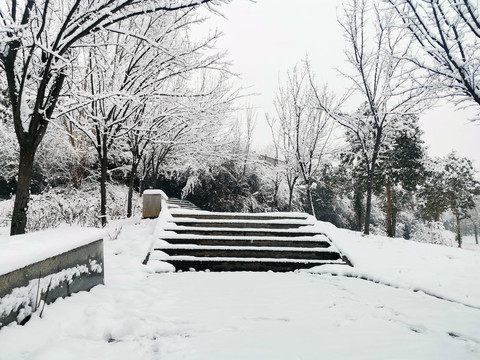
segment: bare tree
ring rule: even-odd
[[[256,125],[257,115],[255,110],[252,106],[247,106],[245,110],[245,136],[243,154],[244,152],[244,162],[243,166],[242,177],[245,177],[247,172],[247,167],[250,161],[252,143],[253,139],[253,135]]]
[[[311,214],[315,215],[312,191],[315,176],[327,149],[327,144],[333,129],[333,122],[327,112],[312,103],[313,89],[308,80],[308,66],[302,68],[294,67],[293,71],[289,73],[286,86],[280,87],[275,102],[276,111],[286,143],[284,151],[289,152],[293,158],[306,187],[308,207]],[[321,100],[326,107],[330,107],[330,102],[325,95]]]
[[[412,52],[405,57],[420,68],[427,72],[423,85],[446,93],[453,96],[457,103],[470,103],[480,107],[480,69],[478,65],[480,61],[480,15],[477,2],[470,0],[440,0],[424,1],[402,0],[388,0],[400,17],[401,21],[399,26],[407,29],[420,47],[422,52],[416,54]]]
[[[36,151],[46,132],[49,122],[56,117],[55,110],[71,65],[71,60],[75,58],[76,47],[82,39],[94,33],[139,15],[163,11],[174,11],[210,2],[210,0],[181,0],[168,2],[125,0],[100,0],[96,1],[78,0],[26,0],[20,1],[12,0],[9,4],[5,2],[0,4],[0,65],[7,79],[16,136],[20,147],[20,156],[17,189],[11,226],[11,234],[24,233],[28,206],[33,164]]]
[[[344,16],[341,22],[348,45],[345,51],[346,57],[353,70],[351,73],[343,73],[352,83],[352,91],[363,98],[364,103],[352,116],[342,112],[337,108],[326,105],[323,99],[324,95],[314,87],[317,105],[326,111],[333,117],[346,129],[347,135],[356,142],[360,153],[365,165],[366,185],[366,206],[364,222],[364,233],[368,235],[370,231],[370,223],[374,177],[377,167],[381,149],[393,128],[396,118],[401,115],[414,115],[424,110],[427,103],[426,89],[417,87],[410,76],[404,76],[413,70],[404,59],[410,43],[404,31],[400,31],[390,26],[394,13],[390,12],[380,11],[378,2],[374,0],[354,0],[344,7]],[[309,71],[311,84],[314,84],[313,74]]]
[[[215,159],[221,159],[226,157],[226,152],[230,151],[231,141],[225,141],[229,127],[227,120],[231,114],[233,102],[239,98],[240,89],[232,87],[229,81],[229,74],[225,72],[216,72],[215,77],[211,72],[203,71],[192,79],[190,88],[185,90],[184,95],[176,98],[174,102],[175,108],[154,132],[141,160],[141,168],[142,188],[148,178],[151,185],[156,183],[161,173],[191,174],[181,194],[187,195],[194,187],[198,179],[198,172],[208,171],[208,163]],[[164,107],[166,102],[160,102]]]
[[[278,209],[279,200],[278,198],[281,182],[282,184],[282,170],[283,166],[279,163],[281,162],[280,158],[281,148],[280,140],[282,135],[281,129],[277,128],[276,123],[276,119],[271,117],[266,113],[265,118],[266,120],[271,132],[273,143],[273,147],[274,151],[273,158],[266,163],[273,169],[273,175],[272,179],[273,185],[273,189],[271,209],[272,212]],[[292,197],[289,193],[289,211],[291,211],[291,205]]]
[[[132,169],[135,174],[139,159],[148,143],[147,135],[161,136],[156,129],[166,122],[176,119],[178,130],[189,125],[184,116],[189,110],[182,107],[180,98],[208,96],[218,84],[211,84],[198,92],[189,89],[188,83],[195,72],[215,67],[216,71],[227,71],[227,64],[223,62],[221,54],[203,55],[205,48],[210,47],[219,34],[215,33],[198,42],[188,41],[188,27],[193,23],[200,21],[193,13],[191,8],[174,12],[159,12],[154,16],[138,17],[122,25],[130,33],[126,36],[120,28],[112,27],[109,32],[103,32],[95,34],[97,46],[86,54],[86,71],[79,65],[80,72],[88,74],[81,84],[86,83],[86,93],[77,88],[71,93],[77,103],[90,105],[80,106],[79,121],[72,120],[89,138],[97,151],[101,171],[100,184],[102,225],[106,225],[106,185],[110,150],[115,146],[121,146],[125,136],[132,132],[135,138],[129,137],[128,145],[135,156],[132,163]],[[131,190],[127,207],[131,209]],[[180,119],[187,125],[177,123]],[[70,86],[75,89],[75,82]]]
[[[274,188],[274,195],[273,202],[275,206],[278,202],[278,194],[280,187],[282,175],[285,178],[288,190],[288,201],[287,210],[290,212],[293,208],[293,200],[295,187],[300,176],[297,163],[294,157],[293,144],[289,141],[289,137],[285,132],[281,125],[277,124],[280,119],[266,115],[266,119],[271,131],[275,151],[274,164],[275,171]],[[282,104],[277,104],[278,110],[282,109]]]
[[[128,147],[131,154],[131,164],[129,181],[128,185],[127,208],[127,217],[131,217],[133,204],[132,205],[135,179],[137,175],[138,167],[140,166],[141,162],[149,148],[150,144],[154,141],[155,138],[165,136],[162,132],[167,130],[163,129],[169,124],[170,117],[168,111],[163,111],[157,107],[152,107],[145,104],[141,110],[131,119],[135,126],[126,134]]]

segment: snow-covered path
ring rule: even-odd
[[[125,226],[119,239],[106,242],[107,286],[98,286],[89,293],[79,293],[68,299],[59,300],[46,308],[43,319],[36,316],[25,326],[11,325],[0,330],[0,359],[12,360],[129,359],[206,359],[210,360],[241,359],[446,359],[480,359],[480,310],[406,289],[387,286],[359,279],[324,274],[296,273],[217,273],[199,272],[154,274],[157,265],[141,266],[141,258],[152,232],[152,228],[144,225]]]
[[[357,279],[300,273],[171,273],[150,275],[115,284],[115,286],[95,288],[91,294],[83,293],[57,303],[48,308],[44,319],[35,318],[23,328],[18,326],[6,327],[0,334],[0,359],[220,359],[400,359],[480,359],[480,311],[411,291],[393,288]]]

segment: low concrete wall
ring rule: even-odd
[[[78,247],[7,273],[0,275],[0,328],[14,321],[21,323],[25,322],[33,312],[37,311],[44,303],[48,304],[60,297],[65,297],[80,291],[87,291],[98,284],[104,284],[104,263],[103,240],[101,238]]]

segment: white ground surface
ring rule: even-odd
[[[347,254],[356,267],[345,272],[345,267],[316,268],[313,272],[285,273],[155,273],[168,268],[162,263],[155,261],[144,267],[141,262],[154,236],[154,221],[146,220],[138,223],[124,222],[119,238],[106,241],[106,286],[98,286],[88,293],[80,293],[46,307],[42,320],[36,314],[24,327],[12,324],[0,330],[0,360],[137,359],[206,359],[210,360],[253,359],[480,359],[480,252],[454,249],[376,237],[364,238],[355,233],[339,230],[327,224],[318,225],[334,239],[337,246]],[[355,277],[368,278],[375,281],[366,281]],[[332,276],[331,273],[353,276]],[[425,293],[448,299],[444,300]]]

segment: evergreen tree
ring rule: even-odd
[[[313,191],[314,202],[316,218],[321,221],[331,222],[337,227],[353,229],[357,229],[357,223],[352,215],[351,202],[352,183],[349,171],[342,165],[334,167],[330,164],[325,164],[320,170],[318,177],[322,180],[315,184]]]
[[[409,115],[398,116],[392,117],[388,127],[384,128],[382,134],[377,156],[376,167],[372,170],[370,159],[366,154],[366,149],[371,147],[378,135],[370,120],[369,111],[361,107],[356,114],[359,119],[363,117],[362,137],[356,136],[347,128],[346,137],[348,145],[348,150],[342,154],[342,160],[345,166],[350,167],[353,186],[353,204],[355,220],[357,224],[357,230],[361,231],[361,224],[365,217],[364,199],[366,194],[368,198],[368,182],[372,180],[372,190],[377,194],[384,194],[386,201],[385,210],[387,235],[391,237],[395,236],[397,215],[403,206],[406,192],[415,190],[417,185],[422,179],[424,172],[423,160],[424,156],[423,142],[420,138],[421,134],[418,124],[418,117]]]
[[[479,191],[478,183],[475,179],[475,171],[473,168],[471,161],[466,158],[459,157],[453,152],[447,156],[445,166],[446,192],[446,197],[448,205],[455,217],[456,223],[456,239],[459,247],[461,247],[462,241],[460,223],[462,219],[468,218],[469,214],[468,212],[475,207],[474,197]]]
[[[426,176],[424,181],[417,194],[420,201],[419,208],[422,215],[428,221],[432,220],[436,222],[440,221],[440,217],[448,208],[445,189],[445,179],[443,163],[441,159],[429,159],[426,164]]]
[[[456,219],[456,240],[460,248],[462,243],[460,223],[462,219],[468,218],[468,211],[475,207],[474,196],[479,193],[478,183],[475,179],[475,173],[471,161],[452,152],[445,158],[435,159],[429,163],[429,169],[427,178],[418,194],[421,201],[420,209],[426,217],[435,221],[440,221],[440,215],[447,210],[451,210]]]
[[[396,122],[391,142],[386,142],[386,149],[381,153],[377,175],[377,179],[378,185],[385,189],[386,204],[384,209],[386,217],[386,226],[387,236],[394,237],[396,233],[396,221],[397,215],[402,207],[402,198],[405,198],[405,191],[414,191],[424,175],[425,170],[423,160],[425,154],[421,137],[422,132],[418,125],[418,117],[406,115],[398,118]]]

